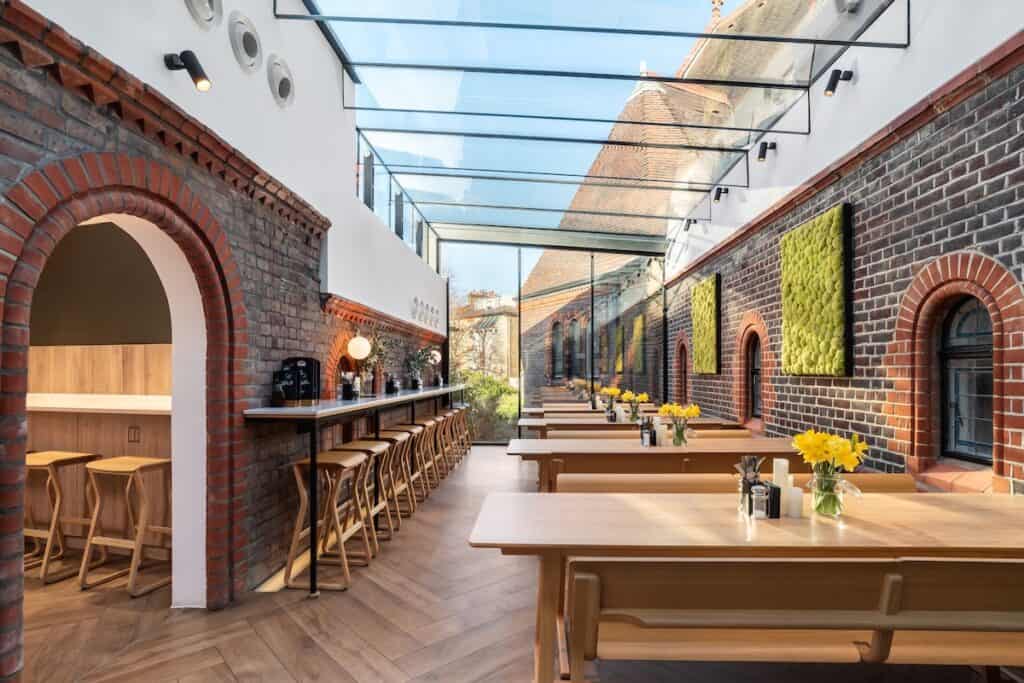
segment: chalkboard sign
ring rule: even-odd
[[[293,407],[314,405],[319,402],[320,392],[320,362],[313,358],[294,357],[283,360],[280,371],[275,371],[273,375],[272,405]]]

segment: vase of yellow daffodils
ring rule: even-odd
[[[687,425],[689,420],[699,417],[702,412],[697,404],[691,404],[685,407],[675,403],[663,404],[659,409],[658,415],[662,417],[667,417],[671,419],[673,430],[673,445],[677,447],[684,445],[688,442]]]
[[[645,393],[636,394],[627,390],[621,396],[622,401],[629,404],[630,408],[629,418],[630,422],[635,422],[639,421],[640,414],[639,409],[640,404],[649,401],[649,396]]]
[[[601,395],[605,397],[606,411],[606,416],[609,422],[613,422],[615,419],[615,403],[621,394],[621,390],[616,387],[605,387],[600,390]]]
[[[812,466],[813,476],[809,483],[812,495],[812,508],[815,513],[826,517],[837,518],[842,514],[845,493],[860,494],[857,488],[841,477],[844,472],[853,472],[862,461],[867,450],[867,444],[856,433],[847,438],[811,429],[794,437],[793,446],[802,456],[805,462]]]

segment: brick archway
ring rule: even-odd
[[[57,243],[78,224],[106,214],[126,214],[142,218],[163,230],[181,249],[191,267],[202,298],[207,332],[206,388],[207,440],[207,607],[223,607],[233,599],[236,575],[231,548],[245,544],[240,527],[232,523],[243,512],[231,486],[235,455],[240,448],[241,402],[248,397],[249,376],[244,370],[247,323],[239,273],[223,230],[208,208],[171,169],[143,158],[111,153],[87,154],[46,165],[6,191],[7,203],[0,203],[0,223],[19,237],[6,239],[3,248],[15,257],[0,264],[2,302],[3,392],[3,416],[0,429],[3,465],[23,473],[26,441],[26,402],[30,311],[33,293],[43,268]],[[23,530],[21,511],[24,494],[24,478],[0,496],[10,518],[0,541],[8,547],[20,547]],[[4,581],[22,581],[21,561],[3,570]],[[0,609],[20,609],[20,597],[0,604]]]
[[[1024,474],[1024,390],[1019,363],[1024,359],[1024,293],[1012,273],[996,260],[976,252],[960,252],[938,258],[920,270],[903,296],[892,341],[888,345],[885,366],[893,387],[888,396],[889,410],[888,422],[894,434],[888,448],[906,456],[908,469],[914,472],[925,471],[937,459],[940,416],[937,403],[938,364],[936,332],[953,304],[965,296],[975,297],[986,307],[993,325],[993,472],[998,477],[1021,478]]]
[[[689,341],[683,329],[678,334],[673,347],[675,352],[675,377],[672,388],[677,401],[682,404],[687,403],[689,392],[689,379],[692,369]]]
[[[324,382],[321,388],[321,397],[327,399],[336,399],[336,388],[338,380],[338,372],[341,359],[347,355],[348,342],[356,335],[347,330],[339,333],[334,340],[326,360],[326,365],[322,370],[324,377]]]
[[[770,348],[767,326],[758,311],[747,311],[742,317],[734,342],[733,383],[733,404],[738,421],[759,432],[770,422],[769,417],[774,407],[774,393],[772,389],[772,378],[775,368],[775,358]],[[758,419],[748,419],[749,408],[748,391],[749,363],[746,351],[752,337],[756,335],[759,339],[761,352],[762,417]]]

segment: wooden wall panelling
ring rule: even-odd
[[[29,347],[29,391],[33,393],[170,394],[172,381],[171,368],[171,344],[146,344],[142,345],[51,346]]]

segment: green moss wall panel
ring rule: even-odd
[[[781,286],[782,290],[783,370],[785,374],[840,376],[847,374],[846,266],[848,257],[845,252],[846,212],[843,205],[839,205],[791,231],[781,238]]]
[[[719,295],[718,278],[717,274],[704,280],[691,289],[691,311],[693,327],[693,371],[698,374],[717,374],[719,370]]]
[[[616,322],[615,339],[615,373],[620,374],[624,371],[624,329],[621,320]]]
[[[634,373],[644,373],[645,369],[645,356],[644,352],[645,346],[644,340],[645,330],[645,316],[642,313],[633,319],[633,326],[631,340],[631,353],[633,369]]]

